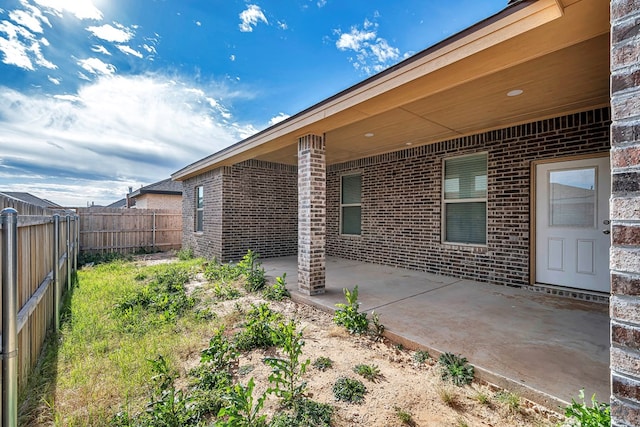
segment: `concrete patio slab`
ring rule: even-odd
[[[327,257],[326,294],[310,297],[297,292],[297,257],[287,257],[262,260],[267,275],[273,277],[287,273],[287,286],[295,299],[333,312],[336,303],[344,302],[343,289],[359,285],[361,310],[369,312],[375,310],[392,338],[412,348],[426,348],[435,353],[450,352],[461,354],[476,366],[479,378],[517,392],[523,396],[554,409],[576,397],[582,387],[588,397],[595,392],[599,401],[609,401],[609,317],[607,305],[580,301],[503,286],[492,285],[411,270]]]

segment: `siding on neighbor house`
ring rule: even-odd
[[[429,272],[486,282],[518,286],[529,285],[530,219],[530,178],[532,161],[580,154],[609,152],[609,108],[604,108],[502,129],[329,166],[327,173],[327,255],[421,270]],[[487,240],[486,248],[441,243],[442,168],[443,158],[485,151],[488,155]],[[343,236],[339,235],[340,195],[340,176],[353,173],[362,173],[362,236]]]
[[[144,209],[162,209],[179,211],[182,207],[182,195],[158,194],[143,194],[136,198],[135,208]]]
[[[192,248],[197,255],[224,261],[238,260],[250,249],[260,254],[263,258],[293,255],[297,253],[297,170],[295,166],[252,160],[229,167],[222,167],[185,181],[183,189],[183,248]],[[195,188],[200,185],[204,187],[204,216],[202,233],[195,233]]]

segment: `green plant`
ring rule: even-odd
[[[280,301],[286,298],[290,297],[290,293],[286,288],[286,272],[280,277],[276,277],[276,282],[270,286],[264,289],[263,294],[264,298],[268,300]]]
[[[456,386],[461,386],[469,384],[473,381],[475,373],[474,367],[468,364],[466,358],[450,353],[445,353],[440,356],[439,361],[442,368],[442,379],[447,380],[451,380]]]
[[[483,405],[491,405],[491,400],[489,395],[481,391],[477,391],[473,397],[474,400]]]
[[[234,339],[236,348],[241,351],[249,351],[256,348],[267,348],[274,345],[274,336],[272,333],[274,326],[282,317],[279,313],[272,311],[267,303],[263,303],[259,305],[251,305],[251,309],[246,313],[247,323],[243,331],[237,334]]]
[[[241,293],[239,289],[229,283],[219,282],[215,282],[212,289],[214,296],[219,300],[223,301],[236,299],[240,297]]]
[[[331,423],[331,418],[333,414],[333,408],[330,404],[325,404],[302,398],[295,401],[293,408],[290,412],[283,412],[274,416],[268,427],[330,427]]]
[[[382,340],[384,337],[385,325],[381,324],[379,318],[379,314],[373,311],[371,317],[373,318],[371,319],[373,326],[370,331],[370,334],[376,342]]]
[[[216,421],[216,426],[225,427],[266,427],[266,415],[260,415],[260,411],[262,410],[267,394],[265,393],[258,397],[254,404],[254,399],[253,392],[255,385],[254,379],[250,378],[246,387],[240,384],[236,384],[228,389],[225,398],[226,404],[219,412],[217,416],[224,419]]]
[[[183,248],[178,251],[176,255],[179,260],[184,261],[189,260],[194,258],[194,252],[192,248],[188,247],[189,248]]]
[[[428,351],[424,350],[417,350],[414,352],[413,359],[417,364],[423,364],[428,361],[431,357]]]
[[[359,364],[353,368],[354,372],[358,374],[368,380],[374,382],[381,376],[379,368],[375,365]]]
[[[584,389],[581,389],[579,393],[580,402],[576,402],[573,398],[572,403],[565,408],[565,416],[572,422],[578,422],[578,425],[584,427],[603,427],[611,425],[611,418],[610,407],[607,403],[597,402],[595,394],[592,395],[591,400],[591,406],[588,406],[584,399]],[[571,423],[563,425],[577,425],[572,423]]]
[[[223,370],[228,371],[237,361],[238,354],[234,345],[228,340],[224,334],[224,327],[221,327],[214,331],[214,334],[209,342],[209,347],[201,351],[201,357],[200,362],[206,364],[216,371]]]
[[[369,322],[367,318],[367,314],[358,312],[359,307],[358,298],[358,286],[355,286],[352,292],[344,288],[343,290],[347,304],[340,303],[336,304],[337,309],[334,316],[334,323],[340,326],[344,326],[350,333],[359,335],[367,332],[369,328]]]
[[[413,415],[408,411],[404,410],[398,406],[394,406],[395,415],[396,415],[403,425],[413,426],[415,425],[415,421],[413,419]]]
[[[249,292],[256,292],[260,290],[264,287],[266,282],[265,277],[265,272],[258,260],[259,258],[259,254],[252,251],[253,250],[249,250],[238,263],[237,268],[240,273],[245,276],[245,289]]]
[[[208,262],[204,267],[204,275],[206,279],[210,282],[219,282],[226,283],[234,281],[238,279],[242,273],[237,267],[230,264],[221,264],[215,258]]]
[[[330,358],[323,356],[321,356],[314,360],[312,364],[313,367],[321,371],[324,371],[333,366],[333,362]]]
[[[505,405],[510,413],[515,413],[519,411],[520,407],[520,398],[517,394],[504,390],[505,391],[500,391],[495,394],[495,397],[497,401]]]
[[[469,427],[469,425],[467,421],[462,417],[458,417],[456,421],[456,426],[459,427]]]
[[[443,384],[436,389],[436,391],[442,402],[448,406],[455,409],[460,405],[459,401],[459,397],[457,391],[453,389],[453,387],[447,384]]]
[[[360,403],[364,400],[364,396],[367,391],[365,386],[361,381],[345,377],[339,377],[333,387],[333,392],[336,400],[352,403]]]
[[[296,331],[296,323],[292,320],[285,324],[280,324],[278,328],[272,330],[273,341],[280,347],[285,357],[281,358],[270,357],[263,359],[264,363],[271,367],[272,371],[269,377],[269,382],[275,386],[268,391],[275,394],[282,399],[286,406],[290,406],[299,398],[303,395],[306,388],[306,382],[301,380],[311,360],[300,361],[304,344],[302,337],[302,331]]]

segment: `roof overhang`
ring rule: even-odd
[[[307,134],[325,135],[327,165],[405,148],[409,145],[421,145],[506,126],[608,105],[609,101],[609,5],[608,0],[526,0],[511,5],[499,13],[376,75],[238,143],[194,163],[173,174],[173,180],[184,180],[207,171],[246,160],[255,159],[291,164],[297,164],[297,138]],[[508,97],[507,93],[514,89],[524,90],[521,96]]]

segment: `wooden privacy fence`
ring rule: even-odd
[[[77,209],[80,220],[80,251],[93,253],[112,252],[130,253],[142,249],[163,251],[181,248],[182,232],[182,211],[162,210],[102,208],[91,207]]]
[[[17,393],[26,383],[27,377],[38,361],[48,330],[59,326],[60,301],[72,283],[73,272],[77,269],[78,239],[78,221],[74,211],[53,211],[30,205],[0,194],[0,206],[3,210],[0,216],[0,271],[2,279],[2,294],[0,301],[2,324],[2,358],[1,362],[2,402],[1,411],[2,427],[15,426],[17,422]]]

